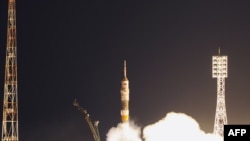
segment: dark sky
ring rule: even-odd
[[[250,118],[250,35],[250,1],[219,0],[215,1],[157,1],[95,1],[73,0],[16,0],[17,20],[18,80],[19,115],[19,141],[73,141],[92,140],[92,136],[83,115],[73,106],[73,100],[77,98],[81,106],[87,109],[92,119],[100,120],[99,129],[101,136],[101,140],[105,141],[108,130],[120,122],[120,83],[123,77],[123,60],[127,60],[127,73],[130,84],[130,116],[140,128],[154,123],[164,117],[167,113],[172,111],[185,113],[197,120],[203,130],[212,133],[214,121],[216,104],[216,79],[212,78],[212,56],[217,55],[219,46],[221,47],[221,55],[228,55],[228,78],[226,78],[226,104],[228,124],[250,124]],[[6,46],[7,0],[0,0],[0,79],[1,102],[3,97],[5,53]]]

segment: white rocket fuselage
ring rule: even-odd
[[[129,82],[126,75],[126,61],[124,61],[124,77],[122,81],[121,82],[121,92],[120,90],[121,96],[121,121],[123,122],[127,122],[129,119]]]

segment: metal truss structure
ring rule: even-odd
[[[225,77],[226,79],[228,75],[227,71],[228,71],[227,67],[228,69],[227,61],[228,63],[227,56],[221,56],[220,53],[220,49],[219,51],[219,55],[217,56],[213,56],[212,59],[212,76],[213,78],[217,78],[217,101],[215,117],[214,128],[214,133],[223,137],[224,135],[224,125],[227,124],[227,118],[225,100]]]

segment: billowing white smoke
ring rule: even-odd
[[[200,129],[199,124],[191,117],[183,113],[179,113],[172,112],[168,113],[167,113],[166,117],[155,123],[147,126],[143,129],[143,140],[146,141],[223,141],[223,138],[210,133],[206,133]],[[119,123],[117,127],[114,127],[110,129],[107,135],[107,141],[142,141],[141,136],[141,128],[135,125],[135,124],[131,122],[129,123]]]
[[[224,140],[220,137],[213,134],[207,134],[203,131],[200,128],[198,123],[191,117],[182,113],[177,113],[171,112],[166,115],[167,116],[154,124],[146,126],[143,131],[143,136],[145,140],[146,141],[221,141]]]
[[[116,126],[118,127],[112,127],[107,134],[107,141],[141,141],[141,136],[140,138],[141,133],[140,131],[140,127],[136,126],[133,122],[127,122],[125,123],[120,123]]]

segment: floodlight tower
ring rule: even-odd
[[[6,56],[5,69],[4,88],[3,109],[2,130],[2,141],[17,141],[19,140],[18,131],[18,105],[17,84],[17,64],[16,35],[16,15],[15,0],[9,0],[8,3],[8,14],[7,31],[7,35]]]
[[[227,62],[228,62],[227,56],[221,56],[220,53],[220,47],[217,56],[212,56],[212,76],[213,78],[217,78],[217,101],[215,117],[214,128],[214,133],[223,137],[224,133],[224,125],[227,124],[227,118],[225,102],[225,77],[226,79],[228,75],[227,70],[228,72],[228,66]]]

